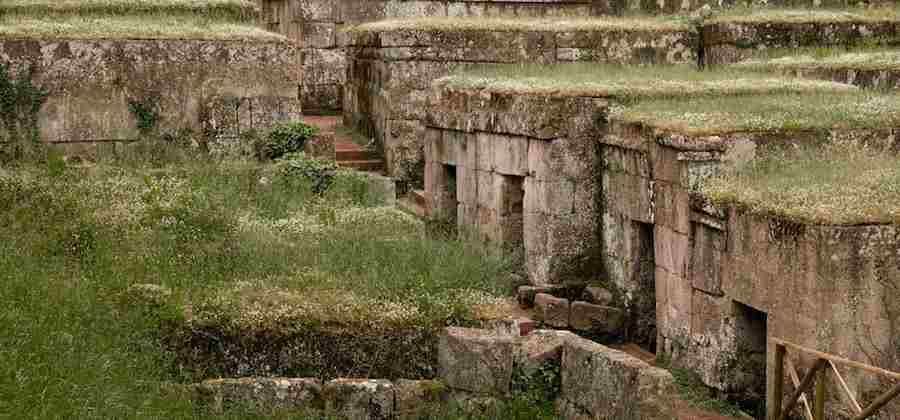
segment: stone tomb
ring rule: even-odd
[[[713,207],[697,190],[704,179],[725,167],[743,163],[770,148],[852,139],[872,144],[891,145],[896,139],[897,129],[881,129],[711,133],[695,135],[638,123],[612,121],[601,147],[603,166],[602,225],[604,274],[619,287],[639,293],[643,285],[632,276],[642,270],[643,249],[653,248],[658,337],[657,354],[670,355],[674,363],[699,372],[705,384],[723,391],[762,398],[765,387],[764,367],[768,337],[777,337],[810,348],[891,369],[900,368],[900,349],[896,341],[900,307],[895,295],[900,285],[900,238],[896,224],[849,226],[806,223],[746,211],[739,206]],[[857,396],[876,389],[878,384],[860,371],[844,371],[843,375]],[[641,234],[645,226],[652,227],[652,235]],[[793,361],[802,368],[807,360]]]
[[[546,64],[562,62],[590,62],[643,65],[656,64],[666,65],[694,63],[697,59],[698,36],[690,26],[674,21],[659,19],[606,18],[594,20],[562,19],[516,20],[464,19],[386,21],[360,25],[347,32],[347,80],[344,91],[344,122],[374,138],[383,149],[389,175],[408,181],[416,188],[420,187],[425,114],[431,81],[476,64]]]

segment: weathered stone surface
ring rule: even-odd
[[[896,23],[889,19],[873,20],[864,17],[848,15],[839,20],[812,15],[803,22],[764,19],[750,20],[735,19],[735,20],[722,19],[705,24],[701,29],[706,53],[704,57],[705,64],[725,64],[740,61],[749,57],[754,50],[773,48],[793,48],[814,46],[845,45],[861,44],[865,42],[888,43],[895,37],[897,32]]]
[[[220,411],[232,405],[250,404],[264,412],[282,409],[320,409],[324,407],[322,396],[322,385],[319,380],[310,378],[239,378],[237,379],[218,379],[204,381],[196,387],[197,391],[202,399],[211,403],[214,410]]]
[[[568,300],[563,298],[558,298],[548,294],[542,293],[538,293],[535,297],[535,309],[537,318],[545,324],[554,327],[563,328],[568,327],[569,323],[570,309],[570,305]]]
[[[518,302],[524,307],[529,308],[534,306],[535,302],[535,298],[537,294],[541,293],[553,295],[563,290],[565,286],[559,285],[539,285],[535,286],[520,286],[517,290],[517,294]]]
[[[397,417],[403,419],[414,419],[421,418],[422,414],[435,409],[444,401],[449,393],[449,389],[441,382],[433,380],[411,380],[401,379],[394,382],[395,406],[394,412]]]
[[[571,313],[569,323],[571,327],[577,330],[582,331],[601,334],[616,334],[620,333],[624,323],[624,312],[617,308],[592,304],[580,301],[576,301],[571,304]]]
[[[88,142],[102,140],[132,140],[142,137],[129,104],[153,105],[160,111],[155,129],[162,134],[175,134],[189,131],[200,137],[201,133],[211,134],[213,138],[236,138],[238,133],[252,129],[265,130],[275,122],[298,118],[300,114],[297,87],[301,78],[299,49],[294,44],[283,42],[227,42],[200,40],[7,40],[0,41],[0,63],[10,65],[14,75],[28,66],[33,70],[32,82],[50,94],[38,115],[38,125],[42,139],[52,142]]]
[[[537,370],[546,363],[560,360],[562,356],[562,350],[566,340],[578,337],[572,333],[567,331],[545,330],[536,330],[522,340],[516,356],[515,365],[517,369],[519,369],[526,375]]]
[[[438,348],[439,370],[439,378],[451,388],[482,394],[505,395],[509,390],[512,375],[514,351],[514,338],[506,336],[499,336],[490,331],[465,328],[450,327],[446,329],[440,340]]]
[[[562,360],[562,388],[561,399],[588,418],[633,420],[656,419],[671,419],[673,415],[666,403],[666,398],[674,392],[674,380],[670,373],[662,369],[653,367],[627,354],[581,338],[576,338],[565,341]]]
[[[582,299],[591,304],[609,306],[613,301],[613,295],[607,288],[598,286],[587,286],[582,295]]]
[[[394,386],[390,381],[374,379],[342,379],[327,381],[322,390],[326,403],[325,409],[350,419],[369,420],[393,418],[394,412]]]

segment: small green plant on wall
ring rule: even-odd
[[[21,159],[30,151],[36,149],[40,141],[40,136],[38,124],[38,113],[48,97],[48,92],[34,85],[31,80],[33,69],[24,70],[17,76],[13,76],[8,66],[0,62],[0,140],[3,144],[2,150],[13,159]]]
[[[129,110],[136,120],[136,126],[142,137],[153,137],[156,133],[160,120],[159,101],[159,97],[155,95],[151,95],[138,99],[129,100]]]

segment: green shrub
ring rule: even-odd
[[[263,137],[258,139],[254,148],[257,159],[264,161],[278,159],[290,153],[302,152],[307,141],[317,133],[317,128],[300,122],[290,122],[277,125],[273,128]]]
[[[277,163],[280,181],[288,183],[299,179],[308,181],[312,183],[312,191],[317,194],[321,194],[328,190],[332,183],[336,175],[338,168],[335,162],[306,156],[303,152],[285,154]]]

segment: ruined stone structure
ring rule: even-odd
[[[896,369],[900,352],[897,340],[900,239],[895,224],[844,226],[805,223],[750,212],[738,207],[713,207],[698,188],[711,175],[787,145],[811,145],[850,139],[895,150],[897,128],[808,130],[800,129],[711,131],[701,134],[671,128],[680,125],[625,121],[610,113],[610,106],[635,100],[603,91],[530,90],[486,83],[473,88],[450,77],[434,83],[425,120],[426,195],[431,216],[450,219],[489,242],[523,247],[529,279],[535,284],[603,281],[620,292],[625,304],[638,312],[655,311],[657,354],[672,358],[674,364],[697,371],[707,385],[727,393],[763,397],[768,337],[776,337],[844,357]],[[846,372],[844,376],[855,395],[865,395],[883,385],[861,372]],[[552,316],[574,317],[575,306]],[[718,94],[742,94],[732,85]],[[548,315],[549,326],[558,321]]]
[[[296,119],[302,114],[296,91],[300,74],[299,55],[295,46],[286,42],[264,42],[189,40],[108,40],[72,39],[52,40],[0,39],[0,62],[10,65],[11,75],[30,69],[32,82],[46,91],[48,96],[38,115],[38,124],[42,137],[49,142],[66,144],[132,141],[139,138],[141,124],[154,124],[153,128],[162,134],[177,135],[186,130],[198,135],[204,133],[220,139],[236,139],[242,133],[265,128],[275,121]]]
[[[454,71],[477,64],[500,63],[532,63],[547,64],[563,62],[592,61],[625,64],[683,64],[696,62],[696,34],[687,26],[672,22],[634,26],[628,21],[583,21],[547,20],[492,27],[490,22],[483,24],[460,19],[430,23],[410,22],[381,22],[359,26],[348,32],[348,73],[350,77],[345,87],[344,123],[351,124],[372,137],[382,146],[389,174],[409,181],[420,188],[423,159],[424,118],[428,88],[431,82]],[[459,163],[474,170],[474,162]],[[512,172],[518,173],[525,168],[518,168]]]
[[[303,78],[301,84],[303,107],[307,113],[339,113],[343,110],[344,87],[347,82],[347,58],[345,50],[346,40],[342,31],[357,24],[395,18],[428,17],[492,17],[525,18],[570,16],[575,17],[589,16],[595,8],[591,0],[485,1],[421,0],[411,1],[389,0],[258,0],[262,8],[263,22],[268,29],[285,35],[291,39],[299,42],[303,49]]]

